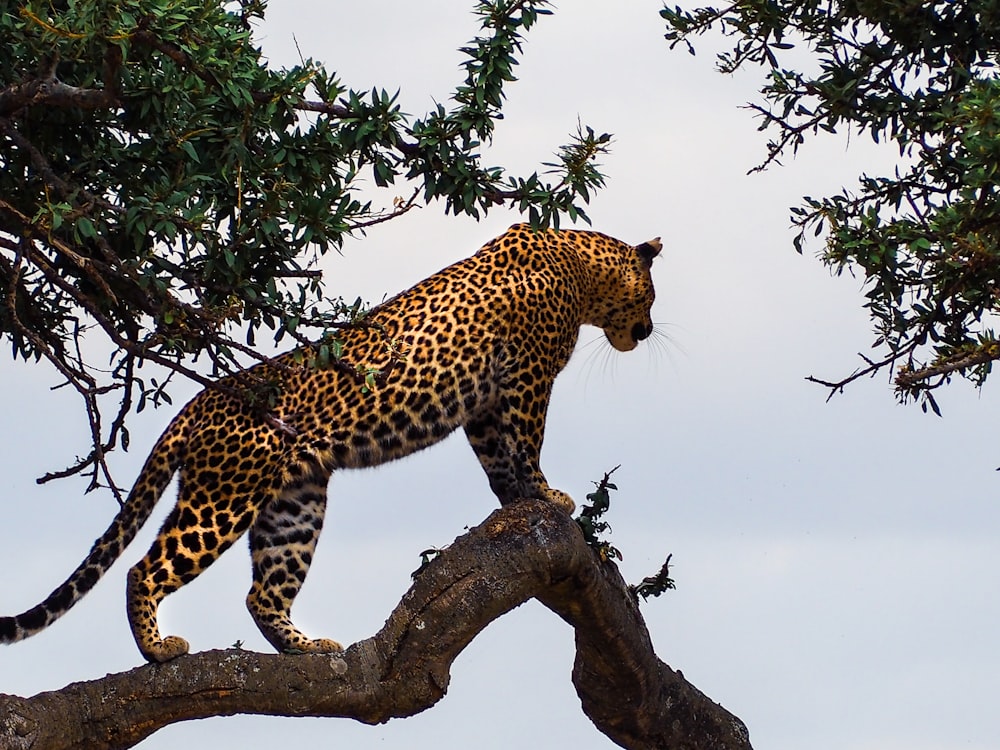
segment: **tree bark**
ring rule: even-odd
[[[0,748],[6,750],[131,747],[165,725],[184,720],[242,713],[293,716],[346,717],[373,724],[421,712],[440,700],[449,686],[451,664],[464,647],[490,622],[534,596],[574,627],[577,650],[573,679],[585,712],[600,731],[622,747],[680,750],[752,750],[744,724],[657,658],[639,609],[613,563],[602,561],[585,543],[576,523],[552,504],[525,500],[500,509],[455,542],[422,571],[379,633],[335,655],[298,655],[262,654],[234,649],[190,654],[161,665],[152,664],[27,698],[0,694]]]

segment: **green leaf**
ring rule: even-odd
[[[75,227],[80,236],[85,239],[93,239],[97,237],[97,231],[92,221],[84,216],[78,218],[75,223]]]
[[[194,161],[200,163],[200,159],[198,155],[197,151],[191,142],[187,140],[184,140],[179,143],[181,149]]]

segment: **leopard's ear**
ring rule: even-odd
[[[635,248],[637,252],[647,266],[651,266],[654,258],[662,251],[662,244],[659,237],[647,241],[642,243]]]

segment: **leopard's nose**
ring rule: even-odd
[[[639,322],[634,325],[631,332],[632,337],[636,341],[641,341],[649,337],[653,330],[653,325]]]

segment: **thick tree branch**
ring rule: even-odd
[[[683,750],[751,750],[746,729],[741,721],[700,692],[656,657],[639,610],[612,562],[602,562],[586,544],[577,525],[556,506],[536,501],[523,501],[498,510],[453,545],[423,570],[378,634],[347,649],[342,655],[268,655],[236,650],[203,652],[27,698],[0,695],[0,746],[14,750],[55,750],[59,748],[128,748],[167,724],[191,719],[244,713],[295,716],[349,717],[370,724],[415,714],[435,704],[447,692],[452,661],[488,623],[535,596],[576,629],[577,655],[573,678],[584,709],[597,728],[623,747]]]
[[[43,105],[64,108],[76,108],[86,110],[104,109],[119,107],[120,103],[114,91],[107,89],[95,89],[72,86],[53,79],[35,79],[0,90],[0,115],[6,116],[30,107]]]

